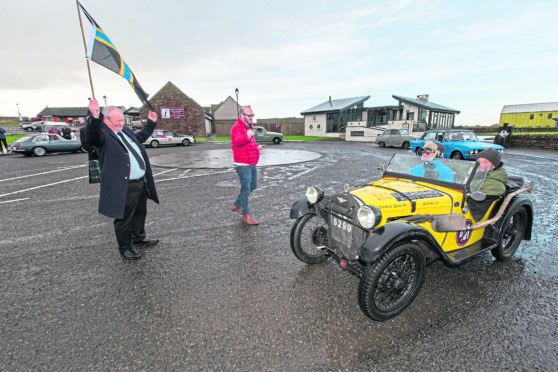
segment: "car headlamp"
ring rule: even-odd
[[[359,208],[357,212],[357,219],[359,223],[363,228],[368,229],[372,228],[380,222],[381,218],[380,212],[377,208],[365,205]]]
[[[310,204],[314,204],[322,200],[324,196],[324,193],[322,189],[318,187],[313,186],[309,186],[311,187],[308,187],[306,193],[306,197],[307,199]]]

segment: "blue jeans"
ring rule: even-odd
[[[241,185],[240,192],[237,198],[234,203],[235,206],[242,206],[242,215],[245,215],[249,213],[248,200],[249,194],[257,188],[257,170],[256,165],[252,165],[248,166],[235,166],[236,171]]]

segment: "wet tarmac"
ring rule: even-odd
[[[277,151],[273,158],[288,150],[316,153],[319,157],[307,161],[259,167],[259,187],[250,198],[252,213],[261,225],[248,227],[228,208],[239,191],[238,179],[223,154],[223,167],[180,168],[179,162],[164,159],[207,159],[207,155],[229,150],[228,145],[198,144],[192,146],[147,149],[151,160],[162,165],[153,168],[161,204],[148,203],[147,231],[150,237],[162,239],[157,247],[140,249],[142,260],[127,263],[118,256],[111,220],[97,213],[99,186],[86,184],[86,154],[49,155],[41,158],[13,155],[0,158],[0,371],[116,370],[365,371],[407,370],[420,371],[445,370],[525,370],[555,371],[558,367],[558,315],[555,310],[558,297],[557,203],[558,182],[553,175],[558,173],[558,154],[516,150],[507,151],[503,157],[509,174],[536,181],[531,197],[536,213],[532,241],[524,241],[515,255],[507,262],[496,262],[488,252],[454,268],[437,261],[427,268],[426,281],[415,302],[402,315],[385,322],[374,322],[364,316],[357,305],[358,279],[330,261],[312,267],[299,262],[290,250],[290,206],[311,185],[321,185],[327,193],[341,191],[345,182],[357,187],[381,176],[375,165],[386,163],[397,149],[380,149],[376,145],[328,141],[320,143],[285,143],[263,149]]]
[[[232,149],[211,149],[185,153],[175,153],[153,156],[150,160],[154,166],[189,169],[210,168],[228,168],[233,167]],[[311,151],[287,149],[266,148],[261,154],[258,164],[259,167],[282,165],[300,163],[319,159],[322,155],[319,153]]]

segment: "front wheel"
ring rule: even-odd
[[[524,208],[521,208],[514,212],[502,227],[503,233],[502,240],[499,245],[491,250],[492,255],[499,261],[503,261],[511,257],[516,251],[524,236],[527,223],[527,214]]]
[[[358,299],[359,305],[364,314],[372,319],[379,321],[384,321],[394,317],[407,308],[418,294],[425,279],[426,260],[421,248],[413,242],[408,242],[391,249],[381,257],[378,261],[367,267],[361,279],[358,292]]]
[[[186,138],[186,139],[183,140],[182,143],[183,146],[189,146],[190,144],[190,140]]]
[[[159,142],[155,140],[153,140],[152,142],[151,140],[150,147],[154,148],[158,148],[159,146]]]
[[[26,131],[31,132],[33,131],[33,128],[29,127],[25,129]]]
[[[423,149],[419,147],[417,147],[415,151],[415,152],[417,156],[422,156],[423,153]]]
[[[402,144],[402,148],[405,149],[409,149],[410,145],[410,144],[409,142],[405,142]]]
[[[451,159],[463,160],[464,158],[462,154],[458,151],[456,151],[451,154]]]
[[[273,143],[276,144],[280,144],[281,140],[279,137],[275,137],[273,140]]]
[[[379,147],[383,148],[384,146],[385,148],[385,143],[384,142],[380,142],[378,143]]]
[[[33,155],[40,157],[45,155],[46,153],[46,149],[42,147],[34,147],[32,151]]]
[[[324,222],[320,217],[315,214],[307,214],[296,221],[291,230],[290,241],[292,251],[299,260],[307,264],[317,264],[323,262],[329,258],[329,256],[326,249],[318,249],[318,247],[327,245],[327,230],[323,223]]]

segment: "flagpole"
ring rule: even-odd
[[[86,40],[84,34],[83,26],[82,22],[81,13],[79,8],[79,4],[78,0],[76,0],[76,4],[78,15],[81,30],[84,47],[85,52],[86,56],[87,56],[87,47]],[[95,96],[91,73],[90,62],[88,58],[86,57],[86,61],[87,65],[88,73],[91,89],[92,94],[92,98],[95,99]]]

